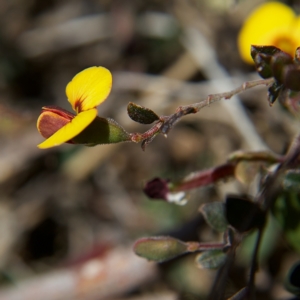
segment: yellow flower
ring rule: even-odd
[[[252,12],[245,22],[239,33],[238,40],[238,47],[242,59],[248,63],[253,63],[250,53],[250,49],[251,45],[270,45],[275,46],[293,56],[294,56],[296,48],[300,45],[300,17],[295,15],[294,11],[286,5],[279,2],[267,2],[267,3],[260,5],[257,9]]]
[[[79,134],[92,123],[97,116],[97,111],[96,107],[102,103],[106,99],[110,92],[112,84],[112,76],[109,70],[103,67],[92,67],[84,70],[77,74],[67,86],[66,91],[67,98],[76,114],[76,115],[58,107],[43,107],[42,112],[37,121],[37,127],[42,136],[46,138],[45,141],[38,145],[38,147],[43,149],[57,146],[66,142],[72,143],[72,139]]]

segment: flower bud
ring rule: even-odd
[[[164,200],[170,203],[174,203],[178,205],[185,205],[187,202],[186,193],[182,191],[172,191],[172,183],[168,182],[170,181],[168,180],[157,178],[155,178],[148,182],[147,182],[144,188],[144,193],[150,198],[156,200]]]
[[[281,51],[273,55],[271,61],[271,66],[272,72],[274,77],[278,82],[283,83],[284,79],[283,77],[284,75],[284,70],[286,66],[294,64],[293,63],[293,58],[287,53]]]
[[[294,65],[289,65],[284,68],[283,73],[283,78],[284,86],[290,90],[299,92],[300,90],[300,66],[297,64],[292,64]]]
[[[277,47],[273,46],[262,46],[252,45],[251,48],[251,55],[255,64],[256,69],[259,74],[262,78],[269,78],[273,76],[271,66],[271,60],[273,55],[279,52],[282,52]]]

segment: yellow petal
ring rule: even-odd
[[[269,2],[259,6],[256,10],[254,10],[246,20],[244,24],[239,33],[238,40],[238,45],[240,53],[242,57],[245,61],[249,63],[253,63],[250,53],[250,49],[251,45],[273,45],[269,44],[276,40],[277,37],[289,37],[293,29],[292,25],[295,19],[295,14],[291,8],[281,3],[277,2]]]
[[[91,109],[87,111],[85,111],[80,113],[76,116],[70,122],[60,129],[46,140],[37,146],[40,148],[43,149],[54,147],[62,144],[70,140],[76,136],[81,132],[96,118],[97,114],[97,109]]]
[[[77,112],[85,111],[94,108],[102,103],[106,99],[110,92],[112,84],[112,76],[109,70],[103,67],[90,67],[78,73],[66,87],[66,93],[68,100],[72,106],[73,109]]]

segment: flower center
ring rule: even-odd
[[[274,40],[273,45],[277,47],[283,51],[288,53],[289,54],[293,57],[294,57],[295,51],[297,47],[297,43],[290,37],[285,36],[281,36],[279,37],[278,37]]]

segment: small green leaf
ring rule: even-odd
[[[206,251],[196,256],[196,263],[199,268],[204,269],[215,269],[220,267],[225,263],[227,256],[222,250],[212,250],[210,251]]]
[[[203,215],[204,218],[210,227],[219,232],[223,232],[227,229],[228,225],[228,223],[225,216],[225,207],[224,203],[218,202],[213,202],[211,203],[207,203],[202,205],[200,209],[200,211]]]
[[[261,209],[257,203],[252,202],[244,197],[232,195],[226,197],[226,217],[229,224],[233,227],[240,232],[244,232],[256,228],[260,228],[264,225],[265,221],[265,213]]]
[[[300,171],[298,170],[291,170],[286,173],[286,174],[283,181],[283,185],[284,189],[288,191],[289,190],[298,191],[299,193],[300,189]]]
[[[300,296],[300,261],[296,262],[289,271],[285,281],[285,288],[290,292],[295,295]]]
[[[163,262],[174,258],[188,252],[188,248],[187,244],[175,238],[169,237],[159,236],[161,237],[152,237],[142,238],[137,241],[134,246],[134,251],[137,255],[152,261]]]
[[[141,106],[134,103],[130,102],[127,107],[127,111],[129,116],[133,121],[143,124],[150,124],[154,122],[159,120],[159,117],[151,110],[147,108]]]
[[[72,139],[72,142],[76,144],[84,144],[89,146],[93,146],[99,144],[109,144],[122,142],[126,141],[130,141],[130,134],[125,131],[117,122],[112,119],[106,118],[96,117],[94,121],[78,135]]]

